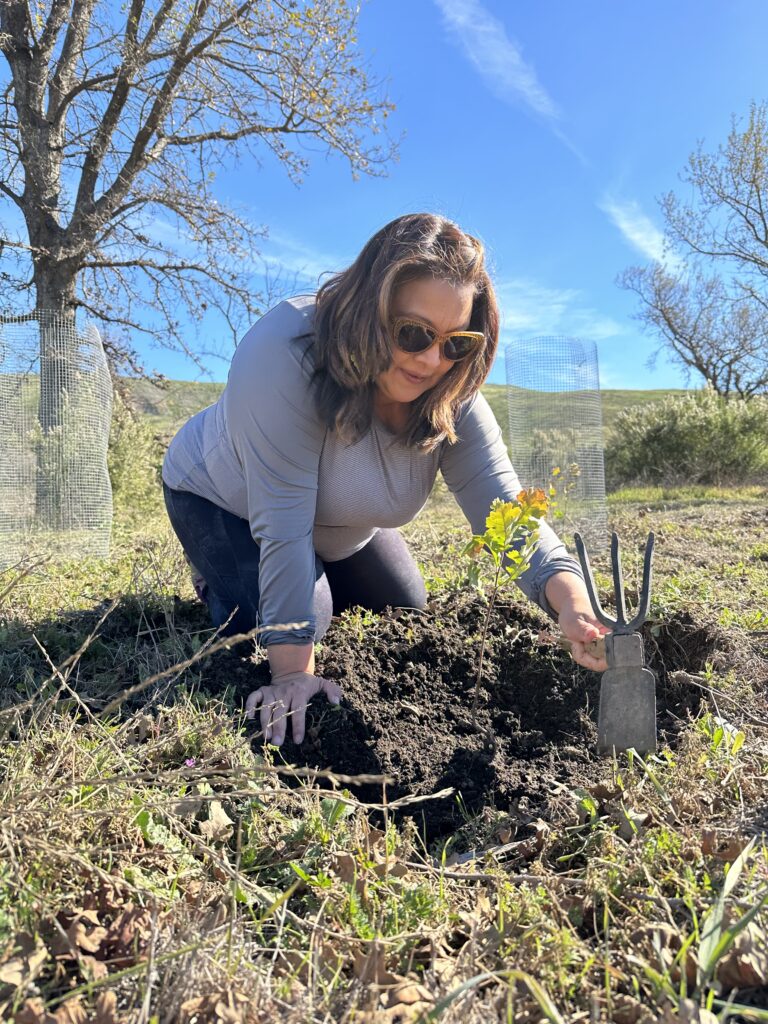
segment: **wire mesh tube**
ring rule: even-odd
[[[591,549],[604,550],[607,544],[607,527],[602,420],[597,353],[595,343],[569,337],[546,336],[516,340],[505,347],[505,356],[509,421],[510,456],[524,487],[554,488],[553,508],[550,513],[550,521],[564,541],[572,548],[574,531],[580,532]]]
[[[112,497],[107,465],[107,453],[113,398],[111,378],[98,330],[92,324],[79,332],[75,320],[42,310],[22,317],[0,316],[0,569],[13,565],[29,554],[49,554],[62,557],[107,556],[109,549],[112,513]]]

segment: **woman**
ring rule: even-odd
[[[235,351],[226,387],[218,402],[190,419],[171,442],[162,471],[168,515],[187,555],[205,580],[205,596],[214,624],[241,633],[263,624],[272,682],[248,696],[247,717],[254,717],[258,705],[265,739],[280,745],[290,716],[295,743],[303,740],[306,704],[319,691],[338,704],[339,685],[315,675],[313,643],[327,631],[332,615],[356,604],[378,612],[388,605],[424,608],[427,591],[398,527],[411,520],[425,504],[439,469],[476,534],[482,531],[493,498],[513,499],[521,489],[491,410],[479,390],[492,365],[498,342],[499,314],[481,243],[441,216],[418,214],[399,217],[376,233],[350,267],[324,284],[316,295],[281,302],[249,330]],[[577,663],[601,671],[607,666],[584,647],[605,631],[592,614],[580,569],[545,523],[534,558],[518,586],[558,622]]]

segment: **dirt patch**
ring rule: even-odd
[[[594,753],[600,677],[577,666],[557,644],[549,622],[528,605],[500,606],[492,618],[477,715],[472,714],[478,647],[484,607],[474,593],[467,591],[432,600],[425,613],[400,612],[377,618],[358,633],[344,625],[334,625],[318,663],[318,673],[341,680],[344,696],[341,708],[330,708],[324,700],[315,700],[308,711],[307,738],[299,748],[287,740],[280,755],[290,763],[326,768],[345,774],[384,773],[395,780],[386,793],[390,801],[406,795],[427,795],[449,787],[461,795],[417,804],[410,811],[429,840],[455,831],[470,814],[489,806],[527,820],[546,815],[547,802],[560,784],[585,785],[605,776],[605,762]],[[702,690],[669,679],[674,670],[699,671],[722,647],[724,636],[683,616],[667,623],[647,626],[646,650],[658,680],[658,719],[662,741],[673,744],[682,724],[700,705]],[[350,787],[363,799],[380,803],[383,794],[380,785]]]
[[[472,714],[479,639],[485,607],[474,591],[464,590],[432,598],[425,613],[401,612],[371,617],[357,628],[353,621],[333,623],[318,660],[318,672],[341,681],[344,699],[339,709],[318,698],[309,709],[306,740],[299,748],[287,739],[279,756],[289,763],[329,769],[344,774],[385,774],[395,780],[386,788],[389,802],[408,795],[425,796],[451,787],[456,796],[420,803],[408,809],[429,840],[455,831],[470,816],[490,807],[521,822],[550,817],[551,802],[560,785],[587,785],[606,776],[606,763],[594,753],[600,677],[577,666],[557,644],[553,624],[529,604],[501,605],[492,617],[477,715]],[[644,627],[646,653],[657,678],[658,722],[662,741],[675,747],[677,734],[705,697],[702,689],[682,678],[712,663],[720,672],[739,663],[743,653],[732,634],[682,614]],[[122,690],[157,669],[149,662],[136,677],[136,666],[115,665],[116,652],[140,628],[161,639],[168,631],[168,610],[143,605],[139,610],[127,597],[100,627],[100,637],[83,656],[78,692],[97,709]],[[254,664],[245,645],[207,658],[185,674],[185,683],[213,695],[229,691],[237,704],[269,677],[266,662]],[[94,627],[104,609],[97,608],[39,627],[56,658],[72,651],[76,639]],[[206,610],[197,603],[177,601],[172,613],[175,630],[208,633]],[[123,708],[128,713],[171,698],[172,677],[159,686],[135,695]],[[350,787],[363,800],[378,803],[382,798],[381,785]],[[9,688],[3,703],[18,703],[21,694]],[[761,658],[763,685],[768,684],[768,669]],[[743,677],[760,683],[753,671]]]

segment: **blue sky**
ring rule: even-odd
[[[655,344],[631,318],[636,300],[615,285],[616,275],[625,267],[660,254],[662,222],[656,199],[669,188],[683,189],[678,175],[699,139],[711,150],[726,139],[732,114],[747,115],[750,101],[768,95],[768,65],[764,53],[768,30],[768,4],[761,0],[645,0],[634,2],[483,0],[367,0],[360,15],[359,39],[374,76],[388,80],[388,92],[397,109],[390,119],[393,135],[403,134],[399,158],[385,178],[353,181],[347,166],[338,158],[317,154],[304,182],[297,188],[268,154],[259,168],[243,162],[219,179],[220,198],[246,205],[254,221],[270,228],[262,250],[272,267],[296,278],[301,292],[315,290],[319,273],[344,268],[372,233],[391,218],[408,211],[435,210],[455,219],[486,243],[504,317],[503,343],[538,334],[569,334],[597,342],[603,387],[650,388],[686,386],[683,374],[661,357],[654,371],[644,366]],[[179,355],[147,351],[147,363],[174,378],[197,379],[200,373]],[[208,361],[211,379],[225,380],[230,342],[222,359]],[[491,380],[504,381],[503,364],[498,360]]]

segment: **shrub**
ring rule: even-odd
[[[115,518],[125,522],[133,523],[160,511],[163,507],[160,471],[163,455],[163,448],[155,435],[149,422],[127,405],[116,392],[108,452],[108,465],[113,494]]]
[[[719,485],[768,482],[768,396],[756,396],[748,400],[719,396],[711,387],[682,396],[670,396],[658,402],[625,410],[617,416],[605,453],[607,484],[612,488],[629,483],[650,483],[674,485],[699,483]]]

